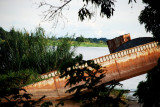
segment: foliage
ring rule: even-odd
[[[8,31],[7,33],[1,26],[0,28],[0,39],[4,40],[6,35],[7,35]]]
[[[114,90],[114,88],[116,85],[120,85],[119,83],[113,80],[114,81],[111,81],[105,84],[102,84],[98,86],[92,88],[89,92],[83,93],[78,97],[80,98],[76,98],[81,100],[83,100],[81,101],[85,104],[82,106],[87,107],[98,107],[96,106],[101,107],[120,107],[120,105],[127,106],[125,101],[123,99],[122,101],[122,96],[124,92],[125,91],[121,90],[118,93],[118,90],[116,95],[112,94]],[[107,87],[106,88],[106,84],[111,84]]]
[[[159,89],[160,85],[159,83],[160,79],[160,67],[159,69],[160,63],[160,58],[158,61],[158,65],[151,70],[147,73],[147,80],[145,81],[140,82],[137,88],[137,90],[135,94],[137,97],[138,95],[139,100],[140,101],[138,102],[143,104],[143,107],[159,107],[160,105],[160,90],[159,92],[160,88]]]
[[[120,102],[121,103],[125,105],[126,104],[125,102],[121,100],[123,94],[122,90],[117,96],[111,96],[111,93],[116,85],[119,85],[119,83],[115,81],[111,81],[111,82],[100,84],[101,80],[105,75],[104,76],[104,72],[99,65],[96,64],[92,61],[86,61],[82,60],[82,55],[77,56],[77,57],[67,61],[65,65],[61,65],[64,67],[62,68],[61,69],[61,77],[65,77],[67,78],[67,82],[65,87],[68,86],[73,87],[66,91],[66,92],[70,93],[74,93],[74,99],[82,100],[82,101],[84,104],[84,106],[93,106],[93,105],[96,107],[96,106],[103,107],[103,106],[108,107],[119,107]],[[109,85],[106,87],[107,83]],[[69,67],[71,68],[68,68]]]
[[[85,42],[85,38],[81,35],[81,36],[76,38],[75,41],[84,42]]]
[[[101,69],[100,71],[100,69],[99,65],[94,64],[93,61],[87,61],[87,62],[82,60],[82,55],[78,56],[75,59],[67,61],[67,64],[63,65],[62,64],[63,68],[61,70],[61,77],[65,77],[69,76],[69,79],[67,81],[66,86],[69,85],[70,87],[76,84],[76,83],[80,83],[81,81],[85,81],[85,83],[81,85],[73,87],[72,88],[71,90],[68,90],[68,92],[71,92],[76,90],[76,93],[79,94],[79,92],[83,89],[89,88],[87,89],[89,89],[94,86],[101,81],[99,80],[102,79],[104,76]],[[99,77],[96,77],[97,72],[98,73],[102,73]],[[67,71],[68,67],[70,67],[74,66],[74,67],[70,69],[72,70]],[[85,66],[83,68],[78,66],[83,66],[81,65]],[[73,65],[75,65],[76,63],[76,66]],[[86,65],[87,63],[87,67]],[[91,67],[93,68],[90,68]]]
[[[158,61],[158,65],[152,69],[147,73],[147,80],[145,81],[140,82],[137,88],[137,90],[135,94],[139,99],[139,103],[142,103],[143,105],[143,107],[159,107],[160,105],[160,101],[159,82],[158,82],[160,78],[159,76],[160,74],[160,58]],[[146,5],[145,9],[141,11],[139,18],[140,23],[145,25],[145,28],[147,32],[151,32],[156,40],[158,40],[159,43],[160,41],[160,19],[160,8],[158,4],[159,2],[156,0],[151,0],[153,1],[147,0],[143,0],[143,4],[144,2]]]
[[[42,29],[44,28],[38,27],[35,32],[33,32],[30,34],[25,31],[24,33],[17,31],[16,32],[13,28],[7,35],[5,35],[4,34],[5,38],[4,42],[1,42],[0,45],[0,74],[5,74],[9,71],[11,70],[15,72],[18,71],[25,69],[32,69],[36,72],[40,73],[44,73],[53,70],[58,69],[59,66],[62,62],[63,64],[64,59],[71,58],[74,54],[74,47],[73,50],[69,50],[71,49],[71,43],[70,38],[64,38],[57,43],[59,44],[52,44],[52,48],[47,45],[47,40],[45,36],[45,31]]]
[[[15,72],[10,71],[6,74],[1,74],[0,77],[0,87],[1,85],[0,91],[3,90],[10,88],[16,88],[24,86],[24,84],[29,84],[34,82],[39,81],[38,78],[39,74],[38,74],[32,70],[30,69],[25,69],[27,70],[23,70]]]
[[[107,16],[107,18],[110,18],[112,14],[113,15],[114,10],[113,8],[115,0],[83,0],[84,6],[79,9],[78,14],[80,20],[82,21],[86,18],[91,18],[93,15],[93,13],[88,9],[87,5],[90,3],[97,8],[100,8],[100,16]],[[48,8],[47,11],[42,12],[44,13],[44,19],[47,20],[53,20],[59,16],[59,17],[64,15],[62,13],[63,8],[69,4],[72,0],[62,0],[61,3],[61,5],[59,6],[57,6],[53,4],[49,3],[45,1],[40,2],[39,8],[40,7],[44,7],[44,6]],[[56,2],[58,2],[57,0]]]
[[[101,43],[96,43],[86,42],[82,42],[82,44],[81,42],[79,46],[82,47],[107,47],[107,44]],[[73,41],[73,43],[74,43],[74,42]]]
[[[78,46],[82,47],[80,46],[85,47],[107,47],[106,41],[109,39],[103,38],[86,38],[82,36],[74,38],[74,34],[70,40],[72,42],[70,42],[72,46]],[[60,38],[52,37],[51,38],[47,38],[47,44],[50,46],[54,45],[53,44],[57,45],[61,40],[62,39],[64,38],[58,37]]]
[[[160,12],[159,1],[157,0],[151,0],[153,1],[149,0],[143,0],[143,3],[147,4],[146,5],[144,9],[145,10],[142,10],[140,15],[139,18],[140,23],[145,25],[145,28],[147,32],[151,32],[155,38],[155,40],[156,40],[160,41],[160,29],[159,31],[160,27],[160,19],[159,21],[160,17]]]
[[[40,106],[42,107],[46,107],[53,106],[52,102],[45,102]]]
[[[86,42],[97,43],[101,41],[104,43],[107,43],[105,42],[109,39],[103,38],[98,38],[100,39],[96,38],[86,38],[82,36],[78,37],[77,38],[76,36],[75,41],[84,42]]]

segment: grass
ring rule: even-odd
[[[107,44],[101,43],[94,43],[86,42],[82,42],[80,45],[80,47],[107,47]]]
[[[107,44],[103,43],[96,43],[86,42],[82,42],[72,41],[72,46],[75,46],[77,43],[79,47],[108,47]],[[54,44],[58,44],[59,41],[58,40],[53,42],[54,41],[48,40],[48,45],[51,46]]]

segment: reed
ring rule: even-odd
[[[68,59],[74,57],[74,48],[75,50],[76,46],[71,50],[71,39],[70,37],[66,37],[62,38],[60,42],[56,43],[58,44],[53,43],[52,46],[48,46],[47,42],[47,38],[46,38],[44,29],[40,27],[37,27],[34,32],[28,33],[25,29],[22,33],[22,31],[16,31],[13,27],[8,33],[7,31],[5,37],[4,35],[4,40],[1,40],[0,45],[0,74],[3,75],[10,75],[13,73],[11,72],[20,73],[23,71],[26,72],[26,73],[30,71],[33,75],[35,73],[38,74],[42,74],[50,71],[59,69],[60,66]],[[22,75],[21,75],[22,77],[24,76]]]

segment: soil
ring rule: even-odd
[[[74,101],[70,100],[66,100],[65,102],[64,100],[64,106],[57,106],[60,107],[82,107],[82,104],[79,102]],[[128,101],[126,102],[128,105],[128,107],[141,107],[143,106],[136,101]],[[54,105],[59,103],[59,101],[51,100],[47,100],[45,101],[49,101],[53,103],[53,106],[51,107],[55,107],[56,106]]]

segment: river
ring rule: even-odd
[[[108,47],[78,47],[76,51],[77,54],[81,54],[83,55],[83,59],[86,60],[92,59],[102,56],[109,54],[109,50]],[[130,79],[129,79],[119,82],[124,85],[122,87],[118,87],[116,88],[128,89],[132,91],[135,91],[137,89],[137,85],[138,85],[140,81],[142,81],[146,80],[146,74],[142,74],[144,75],[137,76]]]

